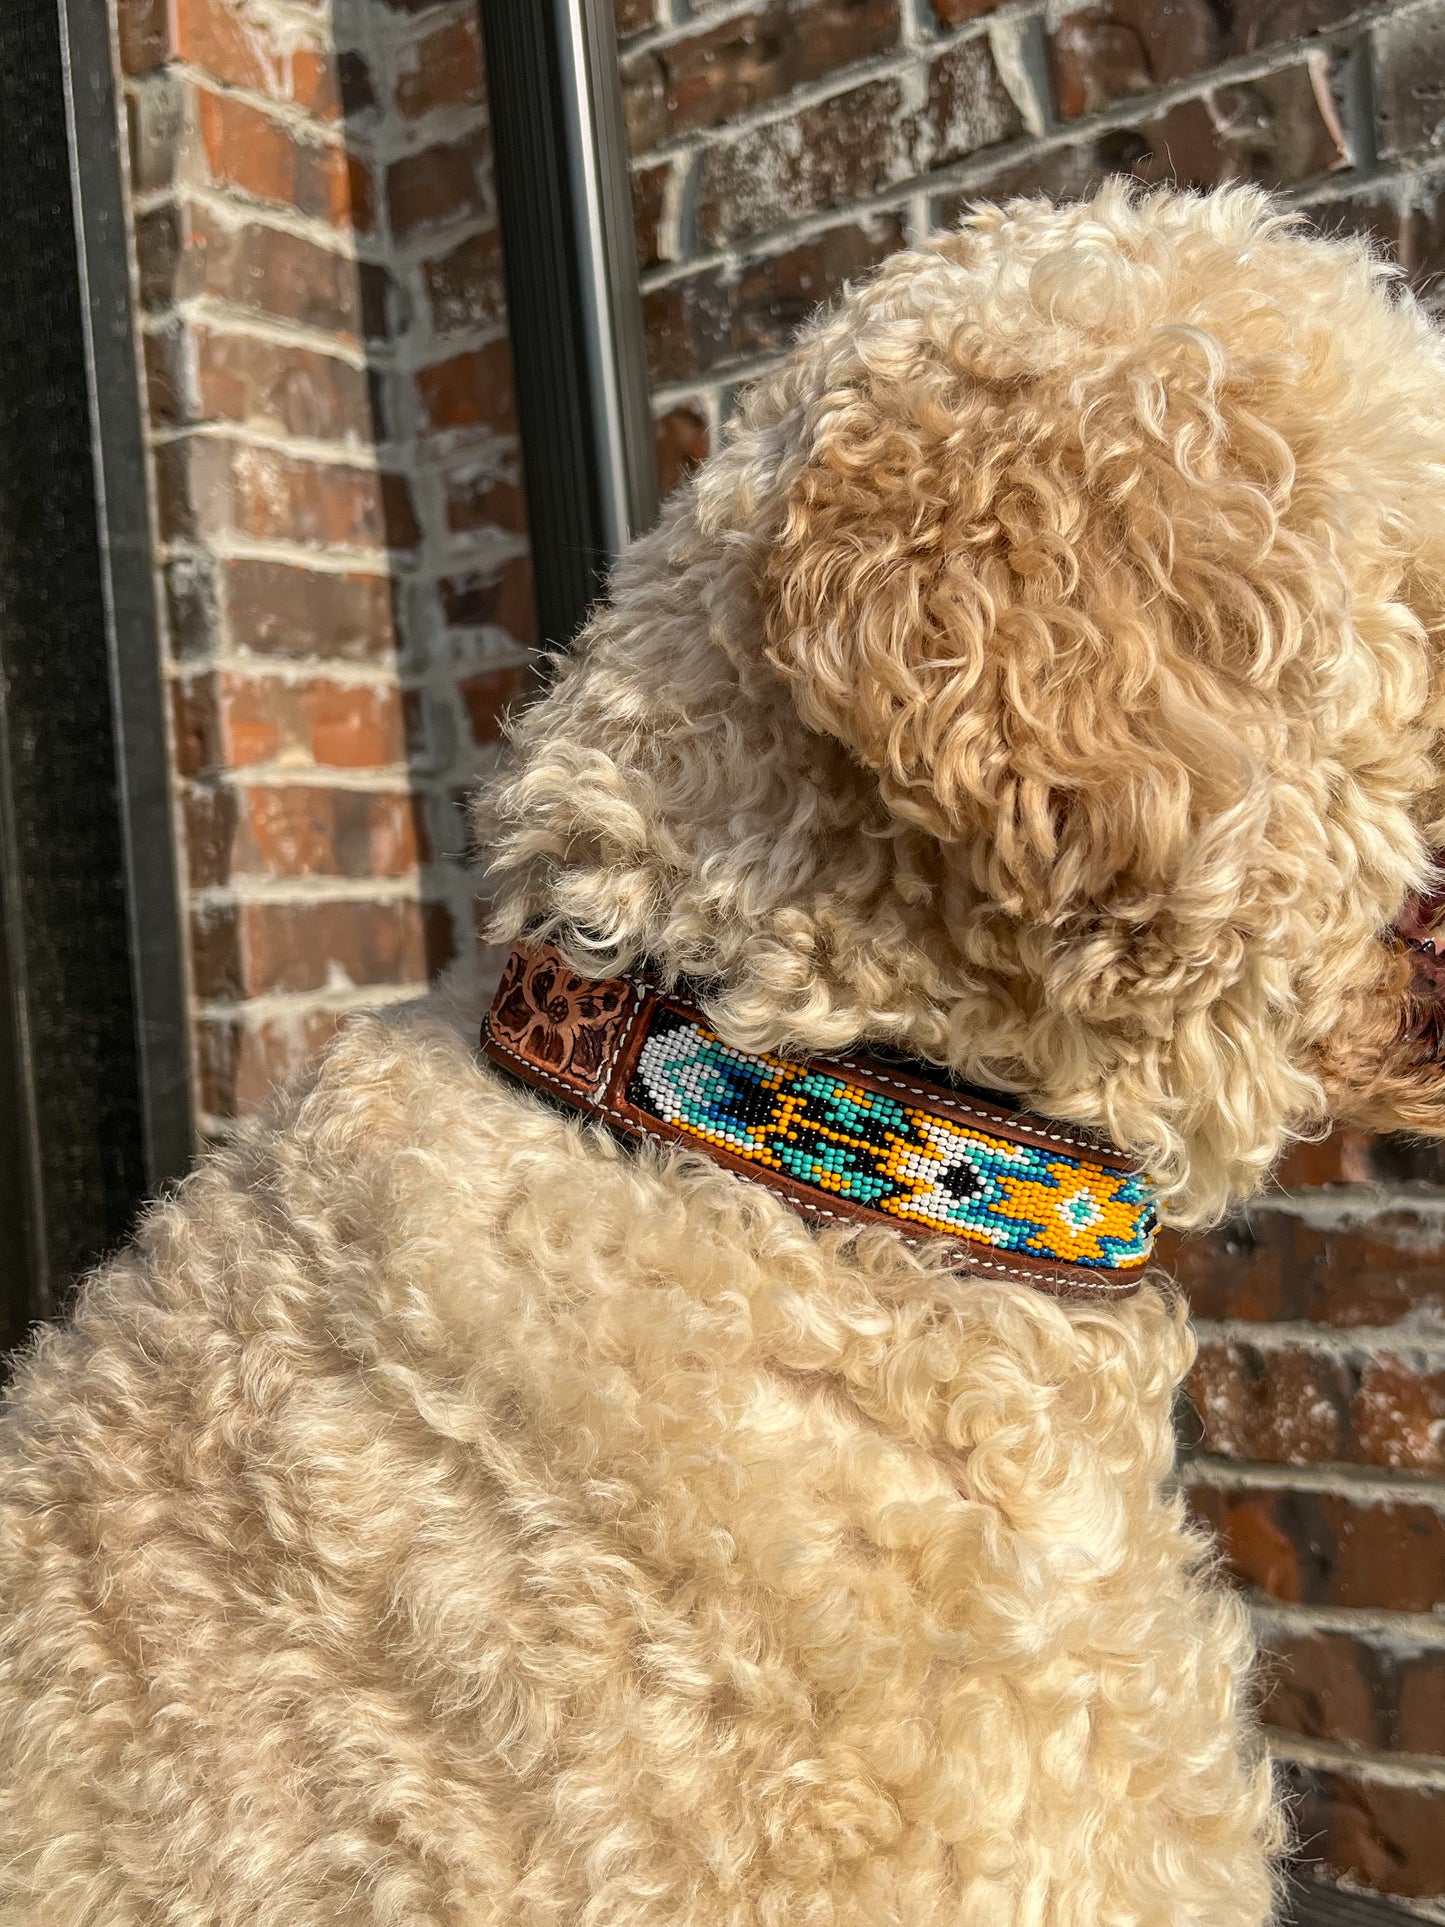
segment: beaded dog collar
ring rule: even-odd
[[[1136,1290],[1153,1247],[1156,1220],[1151,1186],[1127,1160],[1083,1131],[1021,1111],[948,1080],[947,1074],[875,1052],[797,1060],[769,1053],[748,1053],[725,1044],[687,996],[662,992],[639,976],[596,981],[576,975],[552,947],[539,944],[514,947],[482,1030],[482,1049],[495,1065],[584,1115],[605,1123],[622,1139],[685,1144],[745,1178],[767,1185],[800,1212],[824,1222],[885,1225],[914,1245],[942,1240],[956,1246],[960,1268],[1070,1296],[1121,1296]]]

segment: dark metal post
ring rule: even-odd
[[[545,641],[565,642],[575,633],[617,553],[656,518],[657,484],[614,25],[609,0],[480,0],[488,68],[511,329],[540,629]]]
[[[58,1307],[71,1280],[126,1234],[142,1195],[184,1167],[191,1141],[182,966],[139,395],[130,302],[109,20],[104,0],[41,0],[0,10],[0,835],[0,1346]]]

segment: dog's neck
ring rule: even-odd
[[[648,972],[602,980],[581,976],[548,944],[515,946],[482,1030],[482,1048],[496,1066],[564,1106],[602,1123],[625,1141],[681,1144],[768,1188],[814,1222],[845,1228],[878,1224],[911,1245],[944,1245],[969,1272],[1068,1296],[1113,1298],[1136,1290],[1152,1250],[1156,1219],[1151,1187],[1124,1156],[1080,1129],[1027,1113],[999,1095],[964,1088],[942,1071],[878,1052],[802,1058],[740,1050],[716,1033],[693,995],[662,991]]]

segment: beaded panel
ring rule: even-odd
[[[1152,1252],[1156,1223],[1151,1189],[1141,1174],[1111,1169],[1081,1149],[1049,1149],[1010,1141],[848,1081],[846,1075],[771,1055],[743,1053],[728,1046],[701,1024],[661,1005],[652,1018],[625,1095],[636,1109],[753,1165],[920,1227],[977,1240],[999,1249],[1096,1269],[1137,1266]]]

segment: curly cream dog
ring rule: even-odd
[[[476,1053],[476,1013],[441,1004],[347,1028],[309,1080],[201,1168],[20,1362],[0,1430],[0,1916],[13,1927],[1251,1927],[1268,1917],[1280,1824],[1248,1713],[1247,1624],[1170,1489],[1170,1400],[1192,1356],[1185,1316],[1162,1280],[1117,1303],[1071,1302],[959,1269],[881,1229],[817,1231],[777,1197],[700,1156],[630,1149],[503,1081]],[[1445,1119],[1422,891],[1442,835],[1445,355],[1423,317],[1358,244],[1310,239],[1252,193],[1134,199],[1112,187],[1087,206],[983,208],[955,234],[898,258],[815,323],[618,575],[579,650],[517,730],[515,761],[480,810],[500,938],[540,933],[592,977],[639,965],[710,981],[708,1018],[741,1051],[892,1045],[1108,1138],[1147,1167],[1176,1223],[1201,1224],[1262,1182],[1287,1139],[1333,1113],[1434,1129]]]

